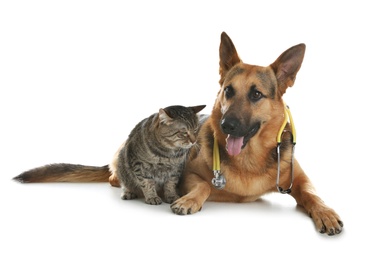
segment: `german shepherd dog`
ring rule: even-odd
[[[180,192],[183,196],[171,204],[171,210],[176,214],[181,215],[192,214],[200,211],[205,201],[232,202],[250,202],[256,200],[266,193],[278,191],[279,187],[292,187],[285,191],[293,196],[298,205],[302,206],[313,219],[318,231],[330,235],[338,234],[342,231],[343,223],[334,210],[330,208],[316,195],[313,185],[298,163],[293,157],[291,128],[288,123],[285,127],[280,149],[276,137],[283,125],[286,112],[286,108],[282,97],[286,90],[293,85],[297,74],[301,66],[305,51],[305,45],[301,44],[291,47],[280,55],[275,62],[266,67],[246,64],[241,61],[233,43],[224,31],[221,35],[220,51],[220,88],[211,114],[202,125],[198,135],[197,145],[192,147],[186,163],[184,174],[179,184]],[[112,186],[120,186],[117,178],[108,165],[100,167],[66,164],[55,164],[36,168],[18,175],[13,179],[23,182],[96,182],[109,181]],[[213,145],[217,142],[220,159],[220,170],[226,181],[225,188],[217,189],[213,184]],[[284,173],[277,177],[279,168]],[[289,178],[289,172],[293,172],[293,178]]]
[[[172,204],[171,208],[174,213],[182,215],[195,213],[201,210],[202,206],[206,200],[222,202],[253,202],[266,193],[277,191],[276,183],[278,168],[278,160],[276,136],[284,120],[285,110],[285,105],[282,97],[286,90],[293,85],[297,74],[301,66],[305,51],[305,44],[300,44],[292,47],[284,52],[270,65],[266,67],[246,64],[242,62],[232,41],[224,31],[221,35],[220,51],[220,88],[211,115],[202,126],[198,136],[198,145],[192,149],[180,186],[183,196]],[[298,205],[302,206],[313,219],[318,231],[330,235],[338,234],[342,231],[343,223],[334,210],[330,208],[316,195],[313,185],[295,158],[293,164],[293,181],[290,195],[294,197]],[[281,159],[280,166],[283,173],[279,179],[279,187],[290,187],[289,173],[291,170],[292,150],[290,134],[284,134],[281,147]],[[212,173],[214,137],[218,143],[221,160],[221,171],[226,180],[226,186],[222,189],[217,189],[212,185],[213,171]],[[284,130],[290,132],[290,128],[288,124]]]

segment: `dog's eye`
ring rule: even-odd
[[[234,93],[234,90],[232,86],[230,85],[226,87],[225,86],[224,91],[225,95],[228,100],[230,98],[233,97]]]
[[[250,99],[254,101],[256,101],[262,98],[263,96],[263,95],[260,91],[254,90],[255,91],[251,91],[249,95]]]

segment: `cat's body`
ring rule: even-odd
[[[21,182],[76,182],[109,181],[114,186],[119,186],[123,189],[121,199],[133,199],[137,197],[144,197],[146,203],[154,205],[162,204],[162,199],[169,204],[179,198],[176,187],[180,179],[189,150],[196,140],[196,135],[200,125],[198,113],[205,105],[192,107],[176,106],[169,106],[144,119],[134,127],[125,143],[118,150],[110,166],[99,167],[69,164],[54,164],[44,166],[27,171],[13,178]]]
[[[138,197],[144,197],[146,203],[154,205],[162,204],[162,198],[158,195],[163,195],[163,200],[169,204],[179,198],[176,188],[183,170],[186,158],[189,150],[196,140],[196,136],[199,126],[199,119],[197,113],[206,106],[187,107],[181,106],[171,106],[163,109],[138,123],[130,134],[127,140],[118,151],[110,167],[111,172],[118,177],[119,183],[123,190],[121,197],[126,200]]]

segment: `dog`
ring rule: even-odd
[[[193,214],[201,210],[205,201],[230,202],[251,202],[268,193],[278,191],[292,195],[299,206],[303,207],[312,218],[318,231],[330,235],[338,234],[342,231],[343,223],[338,214],[318,197],[311,182],[293,155],[292,145],[295,139],[291,126],[285,119],[290,116],[282,98],[288,87],[293,86],[297,73],[301,66],[305,52],[305,44],[300,44],[292,47],[284,52],[270,65],[266,67],[251,65],[242,62],[230,37],[223,31],[221,38],[219,53],[220,88],[210,116],[204,118],[197,137],[197,144],[191,148],[179,186],[180,198],[170,205],[172,212],[179,215]],[[13,178],[21,182],[108,182],[115,187],[120,186],[115,170],[117,160],[116,155],[112,163],[101,167],[67,164],[53,164],[29,170]],[[213,159],[217,153],[220,160],[220,173],[213,172]],[[280,146],[278,139],[279,133],[281,138]],[[214,153],[214,143],[216,148]]]
[[[306,48],[305,44],[296,45],[283,52],[272,64],[266,67],[251,65],[242,62],[230,37],[223,31],[221,38],[219,53],[220,88],[210,116],[202,126],[198,136],[198,145],[192,149],[180,186],[183,196],[170,205],[173,212],[180,215],[192,214],[200,211],[205,201],[228,202],[253,202],[265,194],[279,190],[278,187],[291,187],[290,194],[299,206],[303,207],[313,220],[318,231],[330,235],[338,234],[342,231],[343,223],[338,214],[318,197],[311,182],[296,159],[292,160],[292,138],[290,124],[286,125],[279,152],[276,137],[283,123],[286,110],[283,97],[288,87],[293,86],[298,72],[302,64]],[[214,176],[212,171],[214,138],[216,140],[221,160],[221,172],[227,182],[223,189],[216,189],[212,182]],[[279,164],[282,173],[279,178],[277,187],[276,180],[278,173],[278,152],[282,153]],[[293,182],[288,176],[293,170]]]

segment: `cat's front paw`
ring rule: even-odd
[[[152,205],[158,205],[162,204],[162,199],[160,197],[156,196],[157,197],[149,197],[145,198],[145,203]]]
[[[127,191],[123,192],[121,195],[121,199],[124,200],[131,200],[137,198],[137,195],[134,193]]]
[[[181,198],[176,194],[172,195],[168,195],[167,197],[166,195],[164,199],[166,203],[170,204],[174,202],[178,199]]]

